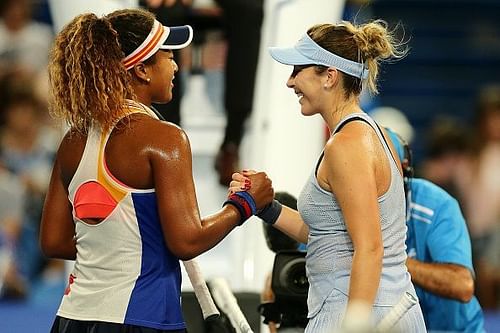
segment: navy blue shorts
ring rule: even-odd
[[[95,321],[84,321],[69,319],[58,316],[57,315],[50,332],[51,333],[187,333],[186,329],[176,330],[162,330],[132,325],[124,324]]]

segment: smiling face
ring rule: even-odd
[[[301,113],[306,116],[308,116],[320,113],[326,108],[325,95],[323,87],[325,80],[325,71],[318,72],[316,65],[296,65],[287,81],[287,87],[292,88],[297,96],[298,96],[301,107]]]
[[[155,60],[151,65],[150,63],[151,70],[148,71],[150,75],[150,88],[152,101],[156,103],[168,103],[172,98],[173,80],[176,72],[178,71],[178,67],[174,59],[173,52],[170,50],[160,50],[155,55]]]

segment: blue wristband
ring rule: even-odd
[[[240,219],[238,223],[238,225],[242,225],[246,220],[248,217],[242,204],[237,201],[231,199],[227,199],[223,204],[223,207],[229,204],[235,207],[236,208],[240,215]]]
[[[269,224],[274,224],[277,220],[282,210],[282,205],[279,201],[275,200],[273,200],[273,202],[260,211],[257,215],[260,218],[266,223]]]
[[[230,195],[227,200],[223,204],[223,206],[230,204],[234,206],[238,211],[240,215],[240,219],[237,225],[242,225],[247,219],[256,214],[256,207],[255,202],[252,196],[245,192],[237,192]]]
[[[242,198],[246,200],[250,206],[252,212],[252,216],[253,215],[257,214],[257,210],[255,201],[254,199],[248,192],[244,191],[239,191],[241,192],[237,192],[233,193],[235,194]]]

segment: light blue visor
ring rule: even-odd
[[[296,44],[293,48],[288,48],[270,47],[269,51],[272,57],[277,61],[286,65],[321,65],[329,67],[333,67],[346,74],[362,79],[366,79],[368,76],[368,69],[361,63],[349,60],[339,56],[326,50],[320,46],[309,37],[306,33]]]

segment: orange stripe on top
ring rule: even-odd
[[[106,177],[106,173],[104,161],[104,150],[107,136],[106,133],[102,133],[100,141],[99,154],[97,175],[97,179],[99,183],[106,189],[117,202],[120,202],[126,195],[128,192],[118,187],[110,181],[108,177]]]
[[[108,135],[102,132],[99,145],[99,154],[97,175],[97,179],[100,184],[109,192],[114,199],[118,202],[122,200],[128,192],[126,189],[134,190],[133,188],[125,184],[119,180],[111,173],[105,160],[105,146],[107,142]],[[129,112],[125,112],[128,114],[136,113],[140,113],[149,114],[148,110],[141,106],[141,104],[131,100],[127,100],[124,106]],[[118,187],[116,184],[118,184],[124,188]],[[113,181],[116,183],[115,185]]]
[[[160,24],[155,32],[153,37],[149,43],[145,45],[143,49],[141,51],[131,58],[126,60],[124,64],[127,68],[131,65],[142,60],[143,57],[156,47],[158,46],[158,43],[163,33],[164,29],[164,27]]]

